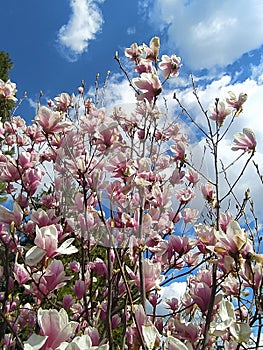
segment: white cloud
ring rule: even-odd
[[[252,75],[251,73],[251,78],[255,80],[260,84],[262,84],[263,82],[263,57],[261,57],[261,60],[259,64],[257,65],[251,65],[251,69]]]
[[[133,27],[129,27],[127,30],[127,34],[130,35],[132,35],[136,33],[136,29],[133,25]]]
[[[187,283],[185,282],[172,282],[172,283],[166,286],[162,287],[159,293],[158,292],[160,299],[158,300],[162,301],[157,305],[156,312],[157,315],[160,316],[168,314],[170,311],[168,306],[165,301],[168,299],[176,298],[180,300],[186,291]],[[152,307],[148,301],[147,302],[147,312],[151,314],[152,308]]]
[[[103,23],[103,18],[100,10],[98,4],[104,3],[104,0],[71,0],[70,4],[72,11],[70,18],[68,23],[60,28],[58,35],[58,40],[61,45],[63,52],[70,61],[75,61],[78,57],[81,54],[87,50],[89,43],[89,41],[95,39],[96,34],[101,30]]]
[[[219,1],[215,0],[192,0],[187,2],[179,0],[156,0],[151,15],[151,19],[154,25],[158,24],[160,28],[167,28],[168,42],[170,47],[174,46],[182,57],[184,62],[192,69],[209,68],[216,66],[225,66],[233,62],[247,52],[260,47],[263,43],[263,2],[260,0],[251,0],[248,5],[247,0],[234,1],[228,0]]]

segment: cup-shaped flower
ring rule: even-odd
[[[226,233],[220,230],[215,232],[215,236],[217,240],[217,242],[215,245],[214,250],[220,254],[224,254],[223,255],[227,254],[233,257],[242,252],[242,251],[248,243],[249,244],[248,238],[247,234],[244,229],[242,229],[237,221],[230,221],[226,229]]]
[[[146,258],[143,262],[143,267],[145,283],[145,288],[146,292],[150,291],[152,289],[158,289],[160,288],[159,283],[163,281],[164,277],[164,276],[161,275],[161,263],[159,262],[154,263],[150,260]],[[140,286],[140,279],[139,272],[136,276],[134,273],[129,267],[126,267],[127,271],[133,281],[134,279],[138,289]]]
[[[207,184],[201,184],[201,192],[205,199],[210,203],[212,203],[213,202],[215,198],[215,194],[214,187],[210,182],[205,183]]]
[[[84,295],[86,291],[86,288],[85,281],[79,279],[79,280],[76,281],[74,286],[73,289],[74,292],[77,298],[78,299],[80,300]]]
[[[34,242],[36,245],[31,248],[27,253],[25,258],[27,265],[32,266],[36,265],[41,261],[44,256],[51,258],[56,256],[60,254],[64,254],[69,255],[77,252],[78,251],[76,247],[72,245],[74,238],[68,239],[62,243],[60,247],[58,247],[58,233],[57,229],[55,225],[49,225],[51,226],[40,227],[36,226],[36,236]]]
[[[69,342],[63,342],[60,346],[55,349],[57,350],[107,350],[109,349],[109,345],[108,344],[104,344],[99,346],[92,346],[92,343],[90,338],[88,334],[83,334],[85,335],[78,336],[73,339],[72,342],[68,343]]]
[[[23,216],[23,212],[21,208],[17,202],[14,202],[13,209],[13,211],[11,211],[3,206],[0,206],[0,219],[1,223],[11,224],[13,222],[16,224],[14,225],[18,225],[22,222]]]
[[[231,113],[231,111],[230,109],[226,109],[225,103],[221,101],[222,102],[217,102],[215,105],[210,108],[211,112],[211,115],[208,117],[212,120],[216,121],[216,123],[220,126],[222,126],[224,122],[226,117]]]
[[[180,64],[181,60],[181,58],[175,55],[170,56],[166,55],[162,55],[162,60],[159,65],[160,69],[163,70],[163,74],[165,79],[169,77],[175,77],[179,75],[179,70],[181,66]]]
[[[235,109],[236,109],[235,116],[237,116],[242,112],[243,108],[243,104],[246,102],[247,98],[247,94],[245,93],[240,93],[238,99],[236,96],[232,91],[229,91],[228,94],[229,94],[229,98],[226,99],[227,104]]]
[[[13,83],[9,80],[5,82],[1,79],[0,80],[0,97],[5,99],[7,100],[11,100],[15,102],[17,101],[17,98],[15,97],[16,91],[17,93],[16,85],[17,84]]]
[[[44,106],[41,106],[38,111],[37,116],[36,114],[35,120],[42,128],[45,133],[57,133],[62,131],[66,129],[70,126],[71,126],[71,123],[64,121],[63,120],[63,115],[59,112],[52,111],[52,110]]]
[[[176,191],[176,198],[182,203],[187,203],[191,201],[195,196],[195,195],[194,191],[190,188],[186,188],[184,189],[180,189]]]
[[[65,112],[70,108],[73,108],[74,104],[73,105],[74,96],[75,98],[74,93],[71,97],[68,93],[63,92],[65,93],[61,93],[59,96],[55,97],[56,105],[55,109],[58,111]]]
[[[257,144],[254,132],[250,129],[248,128],[244,128],[242,133],[240,132],[235,134],[233,142],[234,144],[231,149],[235,151],[239,150],[243,150],[249,152],[254,152],[255,150],[256,144]]]
[[[46,284],[48,291],[52,291],[56,289],[60,288],[64,286],[66,281],[71,279],[71,276],[66,276],[65,274],[64,267],[63,263],[59,260],[54,259],[49,265],[43,277],[46,283]]]
[[[209,285],[207,283],[203,282],[196,282],[198,283],[194,283],[194,286],[191,295],[194,301],[198,306],[202,312],[203,313],[205,313],[208,308],[209,303],[211,295],[211,289]]]
[[[131,61],[136,61],[142,53],[142,49],[140,45],[139,47],[137,43],[133,43],[130,47],[125,49],[125,56],[129,58],[130,58]]]
[[[30,277],[28,272],[22,264],[15,263],[14,268],[14,273],[15,279],[18,283],[18,284],[22,285],[26,283],[29,279]]]
[[[60,309],[60,311],[53,309],[47,310],[43,310],[41,307],[38,311],[38,322],[40,329],[40,335],[46,336],[48,337],[45,342],[41,350],[51,349],[55,349],[60,346],[60,344],[68,339],[74,334],[77,327],[78,323],[73,321],[69,321],[67,313],[64,309]]]
[[[160,41],[159,37],[153,37],[150,42],[150,47],[144,44],[143,46],[143,50],[146,54],[146,59],[150,61],[156,62],[158,61],[158,57],[160,45]]]
[[[133,84],[141,90],[144,92],[138,95],[137,94],[137,99],[140,100],[147,99],[149,103],[150,102],[160,94],[162,90],[162,85],[157,75],[158,74],[150,73],[142,73],[140,77],[139,78],[135,78],[132,80]]]

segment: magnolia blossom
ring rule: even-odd
[[[37,317],[40,330],[40,336],[33,334],[25,343],[25,350],[36,350],[41,348],[41,350],[46,350],[57,349],[62,343],[70,338],[75,333],[78,323],[73,321],[69,322],[67,313],[64,309],[60,309],[60,312],[54,309],[46,310],[39,308]]]
[[[226,99],[227,104],[235,109],[236,109],[235,117],[236,116],[237,116],[241,113],[243,109],[243,105],[247,99],[247,94],[245,93],[240,93],[238,99],[236,96],[233,92],[229,91],[228,94],[229,94],[229,98]]]
[[[73,105],[74,96],[75,98],[74,94],[71,96],[70,97],[68,93],[61,93],[60,95],[54,98],[54,99],[56,102],[56,106],[55,108],[57,111],[66,112],[69,108],[73,108],[74,104]]]
[[[143,262],[143,267],[145,283],[145,288],[146,292],[147,292],[154,288],[158,289],[160,288],[159,283],[161,283],[165,277],[161,275],[161,266],[160,262],[153,263],[151,260],[147,259],[146,258]],[[126,266],[127,271],[132,279],[135,280],[136,284],[139,289],[140,286],[140,278],[139,274],[135,275],[133,271],[128,267]]]
[[[5,99],[7,100],[11,100],[15,102],[17,101],[17,98],[15,97],[16,91],[17,93],[16,85],[17,84],[13,83],[9,80],[6,82],[4,82],[1,78],[0,80],[0,97]]]
[[[201,184],[201,191],[205,199],[210,203],[214,201],[215,197],[214,185],[209,182],[205,183],[207,184]]]
[[[189,169],[187,174],[185,176],[188,181],[194,185],[200,180],[200,176],[199,176],[198,172],[194,171],[196,170],[190,169]]]
[[[36,245],[31,248],[26,254],[25,260],[28,266],[33,266],[39,263],[45,255],[50,258],[54,257],[60,254],[67,254],[67,255],[75,253],[78,251],[75,246],[71,245],[75,238],[70,238],[63,242],[58,249],[58,233],[57,229],[55,225],[49,225],[51,226],[40,227],[36,226],[36,236],[34,242]]]
[[[21,208],[17,202],[14,202],[13,209],[13,211],[11,211],[3,206],[0,206],[0,219],[1,223],[11,224],[13,222],[16,224],[14,225],[18,225],[22,222],[23,216],[23,212]]]
[[[190,188],[184,188],[186,189],[181,189],[176,191],[176,198],[182,203],[187,203],[192,200],[195,196],[195,195],[194,191]]]
[[[216,121],[219,126],[222,126],[226,117],[231,113],[231,111],[230,109],[226,109],[225,103],[223,102],[218,102],[218,103],[210,108],[212,113],[209,117],[211,119],[215,121]]]
[[[197,219],[199,212],[197,209],[185,208],[183,214],[183,218],[185,223],[193,223],[197,221]]]
[[[140,331],[146,345],[147,349],[152,350],[156,348],[159,348],[161,337],[157,329],[146,315],[142,305],[134,305],[134,316],[136,320],[136,324],[134,323],[129,327],[127,328],[126,333],[127,341],[130,349],[138,350],[141,349],[141,344],[138,331]]]
[[[135,67],[134,69],[138,74],[147,73],[151,73],[152,71],[153,65],[152,67],[152,62],[146,59],[140,58],[142,59],[139,59],[138,63]]]
[[[32,283],[29,285],[24,285],[25,289],[31,294],[35,296],[39,299],[43,299],[52,291],[63,287],[66,281],[71,280],[72,276],[66,276],[64,268],[62,261],[54,259],[47,267],[46,271],[43,273],[42,271],[38,271],[32,274]]]
[[[59,112],[52,111],[52,110],[44,106],[41,106],[38,111],[36,118],[35,116],[35,121],[40,125],[45,133],[56,133],[67,130],[72,124],[69,122],[63,121],[63,115]]]
[[[137,44],[138,43],[133,43],[130,47],[125,49],[125,56],[129,58],[130,58],[131,61],[136,61],[138,58],[142,53],[142,47]]]
[[[234,256],[238,253],[242,251],[249,242],[247,234],[244,229],[241,229],[240,226],[237,221],[230,221],[228,225],[227,224],[226,232],[221,231],[216,231],[215,234],[217,241],[215,245],[214,250],[220,254],[229,254],[230,256]]]
[[[152,61],[157,62],[158,58],[158,56],[160,45],[160,41],[159,37],[153,37],[150,42],[150,47],[146,46],[148,45],[143,44],[143,50],[146,54],[146,59]]]
[[[162,89],[162,85],[157,75],[158,74],[150,73],[142,73],[140,77],[139,78],[135,78],[132,80],[133,84],[141,90],[145,92],[136,96],[140,100],[146,99],[150,102],[161,93]]]
[[[231,149],[235,151],[238,150],[243,150],[248,152],[252,152],[255,151],[256,144],[257,144],[256,140],[255,135],[252,130],[248,128],[244,128],[243,131],[243,133],[240,132],[235,134],[234,140],[234,144]]]
[[[55,349],[58,350],[103,350],[107,350],[109,349],[109,345],[108,344],[104,344],[99,346],[92,346],[92,342],[90,336],[87,334],[83,334],[85,335],[78,336],[74,338],[72,342],[68,343],[69,342],[62,342],[60,346]]]
[[[18,284],[22,285],[26,283],[30,278],[28,271],[25,269],[24,265],[16,263],[15,262],[14,269],[14,275],[15,279],[18,283]]]
[[[160,69],[164,71],[163,72],[164,78],[172,77],[174,76],[175,77],[179,75],[179,70],[181,66],[180,64],[181,60],[181,58],[175,55],[170,56],[166,55],[162,55],[162,60],[159,65]]]

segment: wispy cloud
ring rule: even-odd
[[[60,29],[58,35],[58,40],[62,51],[66,58],[71,61],[76,61],[80,55],[86,51],[89,45],[90,40],[94,40],[97,33],[101,30],[103,23],[103,17],[98,5],[103,3],[105,0],[71,0],[70,5],[72,12],[69,20],[67,24],[63,25]]]
[[[167,37],[170,47],[174,46],[179,52],[186,64],[192,69],[209,68],[216,66],[225,66],[232,63],[245,53],[258,48],[263,44],[263,2],[260,0],[251,0],[248,7],[248,0],[242,0],[235,2],[228,0],[221,1],[213,0],[208,1],[204,0],[192,0],[187,2],[179,0],[158,0],[154,2],[150,18],[153,22],[154,26],[158,25],[161,28],[165,28],[167,32]]]

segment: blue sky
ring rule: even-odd
[[[8,51],[14,64],[11,74],[11,80],[17,84],[19,98],[26,90],[28,97],[19,111],[26,119],[33,119],[35,114],[35,103],[39,95],[39,90],[43,91],[43,104],[48,98],[53,98],[61,92],[76,93],[81,81],[85,80],[87,88],[91,94],[96,74],[100,73],[102,83],[107,71],[112,71],[108,87],[108,102],[120,102],[125,103],[134,101],[134,95],[120,71],[116,62],[113,58],[117,49],[124,63],[123,50],[134,42],[149,43],[150,38],[157,35],[161,38],[161,53],[181,55],[183,65],[179,77],[166,84],[166,93],[170,100],[174,90],[178,90],[178,95],[196,116],[196,120],[202,124],[202,117],[195,106],[189,77],[189,73],[193,72],[200,87],[200,98],[206,109],[213,103],[215,97],[226,97],[227,92],[231,90],[238,94],[245,91],[248,95],[243,114],[231,131],[236,132],[248,127],[255,131],[258,141],[256,161],[263,171],[263,129],[261,124],[263,105],[263,0],[220,0],[134,0],[130,1],[116,0],[48,0],[42,1],[28,0],[24,1],[10,0],[1,2],[1,28],[0,50]],[[261,203],[262,186],[253,171],[253,183],[257,201]],[[240,189],[240,193],[251,184],[251,173],[247,173]],[[223,160],[227,163],[231,162],[233,155],[223,150]],[[232,136],[225,140],[225,150],[229,148]]]

